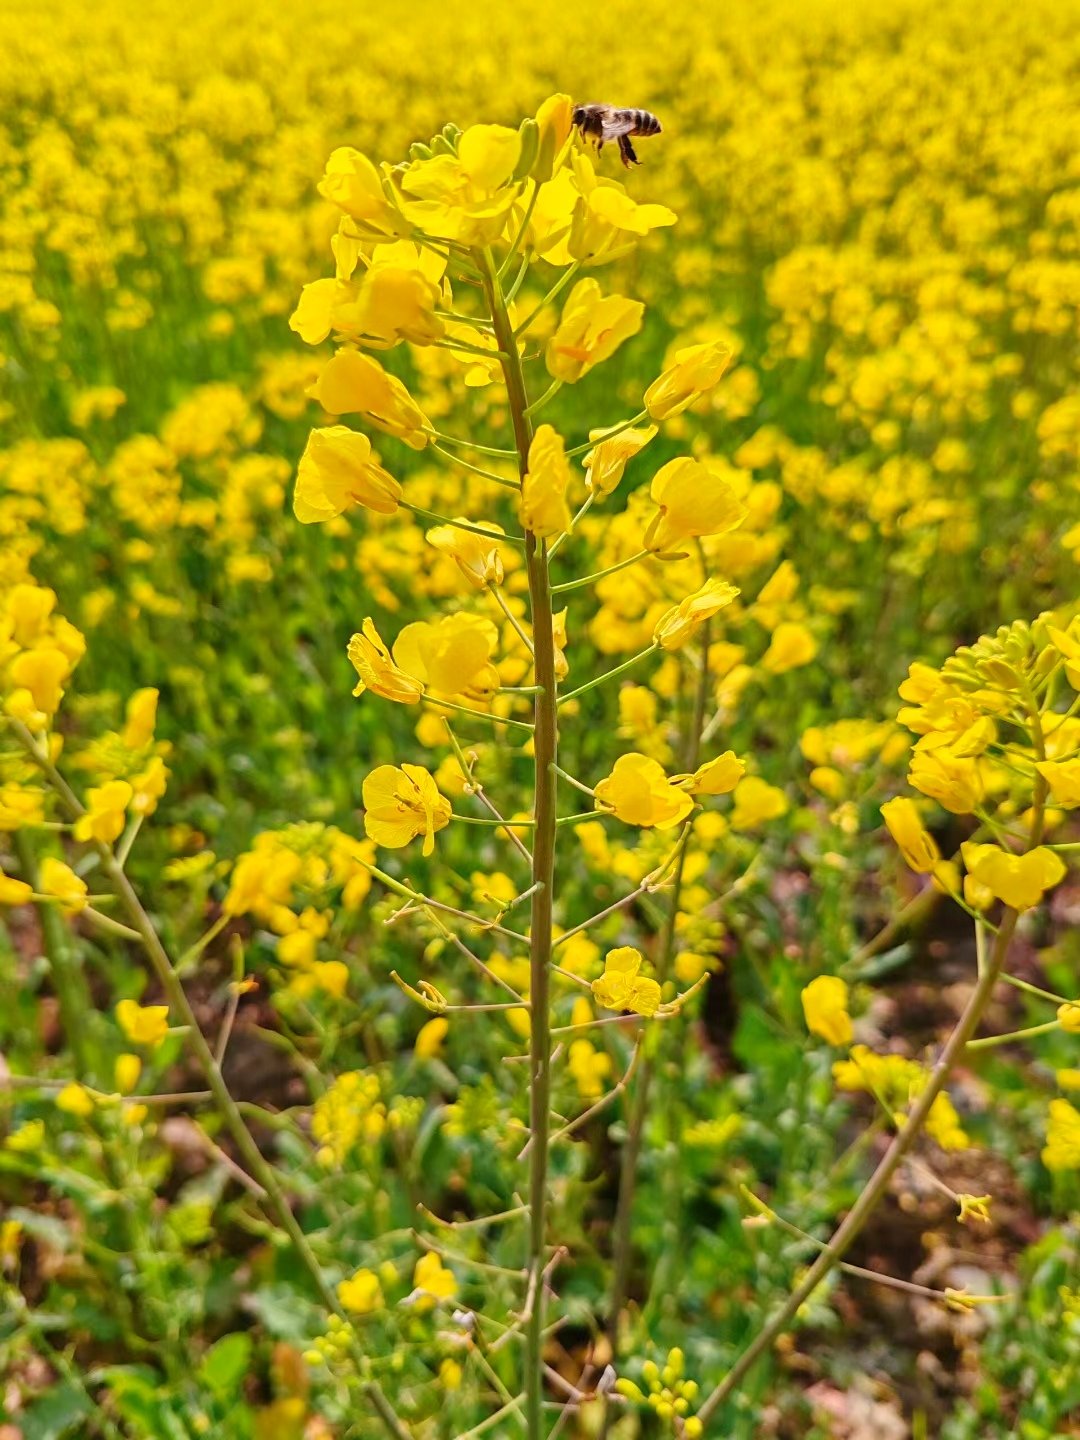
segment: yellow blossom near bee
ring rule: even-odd
[[[299,466],[293,504],[294,513],[301,523],[315,523],[329,520],[356,504],[380,514],[393,514],[402,496],[401,486],[379,463],[367,436],[340,425],[312,430]]]
[[[364,823],[367,836],[378,845],[389,848],[401,848],[420,835],[424,835],[423,856],[428,856],[434,851],[434,834],[449,824],[451,813],[450,802],[440,794],[434,778],[424,767],[405,763],[401,768],[388,765],[381,766],[370,772],[363,782]]]
[[[813,1034],[825,1039],[830,1045],[841,1046],[850,1044],[853,1034],[852,1024],[848,1010],[848,986],[844,980],[836,976],[822,975],[810,982],[801,992],[802,1005],[808,1030]]]
[[[693,808],[693,801],[682,789],[669,779],[658,761],[637,752],[630,752],[619,757],[610,775],[597,784],[594,791],[597,809],[608,810],[624,823],[645,827],[670,828],[686,818]]]
[[[773,674],[780,675],[809,664],[819,652],[817,642],[807,627],[802,622],[781,622],[773,632],[770,644],[761,661],[762,667]]]
[[[550,424],[542,424],[537,428],[530,445],[527,471],[522,481],[519,517],[523,526],[541,539],[570,529],[571,515],[565,493],[571,477],[563,439]]]
[[[0,906],[16,906],[25,904],[31,900],[34,892],[32,886],[26,882],[7,876],[0,868]]]
[[[1012,854],[995,845],[966,842],[962,847],[964,862],[972,880],[1007,905],[1019,910],[1029,909],[1040,903],[1046,891],[1057,885],[1066,875],[1066,866],[1059,856],[1045,847],[1037,847],[1021,855]]]
[[[690,405],[715,388],[730,365],[733,351],[724,341],[714,341],[682,348],[677,351],[673,361],[647,389],[644,398],[644,405],[653,420],[665,420],[679,414]]]
[[[673,777],[672,783],[679,785],[694,796],[718,796],[735,790],[745,775],[745,763],[730,750],[699,766],[693,774]]]
[[[426,1252],[415,1264],[413,1277],[415,1310],[422,1313],[433,1308],[437,1303],[453,1299],[457,1293],[457,1280],[452,1271],[444,1265],[436,1252]]]
[[[608,429],[592,429],[588,435],[594,446],[584,455],[585,483],[590,493],[604,498],[614,491],[622,479],[626,466],[658,433],[656,425],[642,429],[611,427],[618,433],[613,433]]]
[[[52,856],[46,856],[40,861],[38,881],[41,893],[57,899],[60,903],[59,907],[63,913],[70,916],[81,912],[87,905],[88,886],[68,865]]]
[[[722,580],[710,578],[696,591],[665,612],[654,628],[653,641],[667,651],[678,650],[690,640],[704,622],[732,603],[740,592],[738,588]]]
[[[558,327],[547,343],[545,357],[548,374],[565,383],[572,383],[583,377],[596,365],[609,358],[623,342],[639,332],[645,307],[641,302],[628,300],[619,295],[604,296],[597,281],[590,277],[578,282],[570,292]]]
[[[415,450],[423,450],[428,442],[429,423],[423,413],[413,400],[403,382],[387,372],[375,358],[356,349],[345,348],[338,351],[320,372],[318,379],[308,392],[329,415],[358,414],[369,424],[383,432],[401,440]]]
[[[641,952],[632,947],[626,946],[611,950],[606,954],[604,973],[591,984],[593,996],[600,1005],[612,1010],[631,1011],[649,1017],[655,1015],[661,1003],[661,988],[654,979],[638,975],[644,961]]]
[[[360,679],[351,694],[358,696],[368,690],[381,697],[405,704],[416,704],[424,694],[424,684],[393,663],[390,652],[380,637],[372,619],[366,618],[359,633],[353,635],[348,644],[348,656]]]
[[[577,195],[572,214],[567,250],[572,259],[588,265],[606,263],[628,252],[634,236],[641,237],[653,229],[673,225],[678,217],[667,207],[654,203],[637,204],[620,183],[598,175],[589,157],[579,151],[572,156],[572,179]]]
[[[149,1049],[156,1049],[165,1039],[168,1033],[168,1005],[142,1006],[130,999],[123,999],[115,1006],[115,1018],[126,1038],[132,1043],[141,1045]]]
[[[789,809],[787,798],[782,790],[769,784],[758,776],[747,776],[738,782],[735,791],[735,805],[730,817],[730,823],[736,829],[750,829],[769,820],[780,818]]]
[[[1050,1171],[1059,1171],[1080,1168],[1080,1112],[1066,1100],[1058,1098],[1051,1101],[1049,1106],[1046,1145],[1041,1153],[1042,1161]]]
[[[488,540],[473,530],[467,531],[453,524],[434,527],[426,532],[426,540],[442,553],[451,557],[471,586],[479,590],[490,585],[500,586],[504,579],[504,565],[496,537],[504,534],[503,528],[492,522],[479,522],[478,528],[490,532],[492,539]],[[459,521],[465,521],[466,517],[454,517]]]
[[[126,821],[126,812],[134,797],[133,787],[125,781],[114,780],[89,790],[87,798],[87,810],[76,822],[73,829],[75,839],[81,841],[95,841],[109,845],[122,834]]]
[[[379,1278],[373,1271],[360,1267],[349,1277],[339,1282],[336,1291],[339,1300],[343,1308],[351,1314],[366,1315],[384,1307],[385,1302]]]
[[[662,557],[688,540],[704,536],[724,534],[738,527],[746,519],[746,508],[727,479],[715,469],[690,457],[683,457],[669,462],[658,471],[651,484],[650,495],[659,510],[645,531],[643,548]]]

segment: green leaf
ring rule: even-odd
[[[72,1383],[62,1382],[37,1400],[19,1420],[23,1440],[60,1440],[95,1410],[93,1403],[85,1391]]]
[[[244,1331],[227,1335],[213,1345],[203,1358],[199,1371],[201,1379],[220,1399],[235,1393],[249,1369],[253,1346],[251,1336]]]

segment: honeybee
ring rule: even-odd
[[[649,111],[639,108],[620,108],[601,103],[590,103],[575,106],[571,120],[583,137],[595,139],[598,153],[606,142],[616,140],[624,167],[640,163],[631,142],[631,137],[645,137],[660,134],[662,130],[661,122]]]

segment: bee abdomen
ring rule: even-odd
[[[644,109],[634,109],[632,113],[634,120],[634,135],[646,137],[661,133],[661,123],[654,114]]]

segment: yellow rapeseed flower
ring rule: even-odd
[[[572,516],[566,499],[566,492],[571,476],[563,439],[551,425],[543,424],[537,428],[530,446],[526,473],[522,481],[519,515],[522,525],[540,539],[569,530]]]
[[[379,635],[372,620],[369,616],[363,621],[361,632],[354,634],[350,640],[347,651],[349,659],[358,673],[359,679],[351,694],[358,696],[368,690],[384,698],[405,704],[415,704],[422,698],[425,687],[421,681],[398,667],[393,661],[389,650]]]
[[[625,946],[611,950],[606,954],[604,973],[591,983],[592,993],[598,1004],[612,1010],[631,1011],[646,1016],[654,1016],[661,1002],[661,986],[653,979],[638,975],[644,960],[641,953],[633,947]]]
[[[423,855],[429,856],[434,848],[434,833],[449,824],[451,813],[450,802],[440,794],[433,776],[422,766],[404,764],[401,768],[389,765],[379,766],[366,777],[362,787],[366,833],[377,845],[388,848],[401,848],[420,835],[424,836]]]
[[[340,425],[312,430],[299,465],[293,503],[294,514],[303,524],[330,520],[356,504],[385,515],[395,513],[402,495],[401,486],[379,463],[367,436]]]
[[[668,778],[662,767],[656,760],[637,752],[630,752],[619,757],[610,775],[595,785],[596,808],[608,810],[625,823],[642,827],[670,828],[685,818],[693,808],[693,801],[687,793]]]
[[[837,976],[822,975],[810,982],[801,992],[802,1005],[808,1030],[813,1034],[825,1039],[830,1045],[841,1046],[850,1044],[853,1034],[852,1024],[848,1010],[848,986],[844,980]]]

